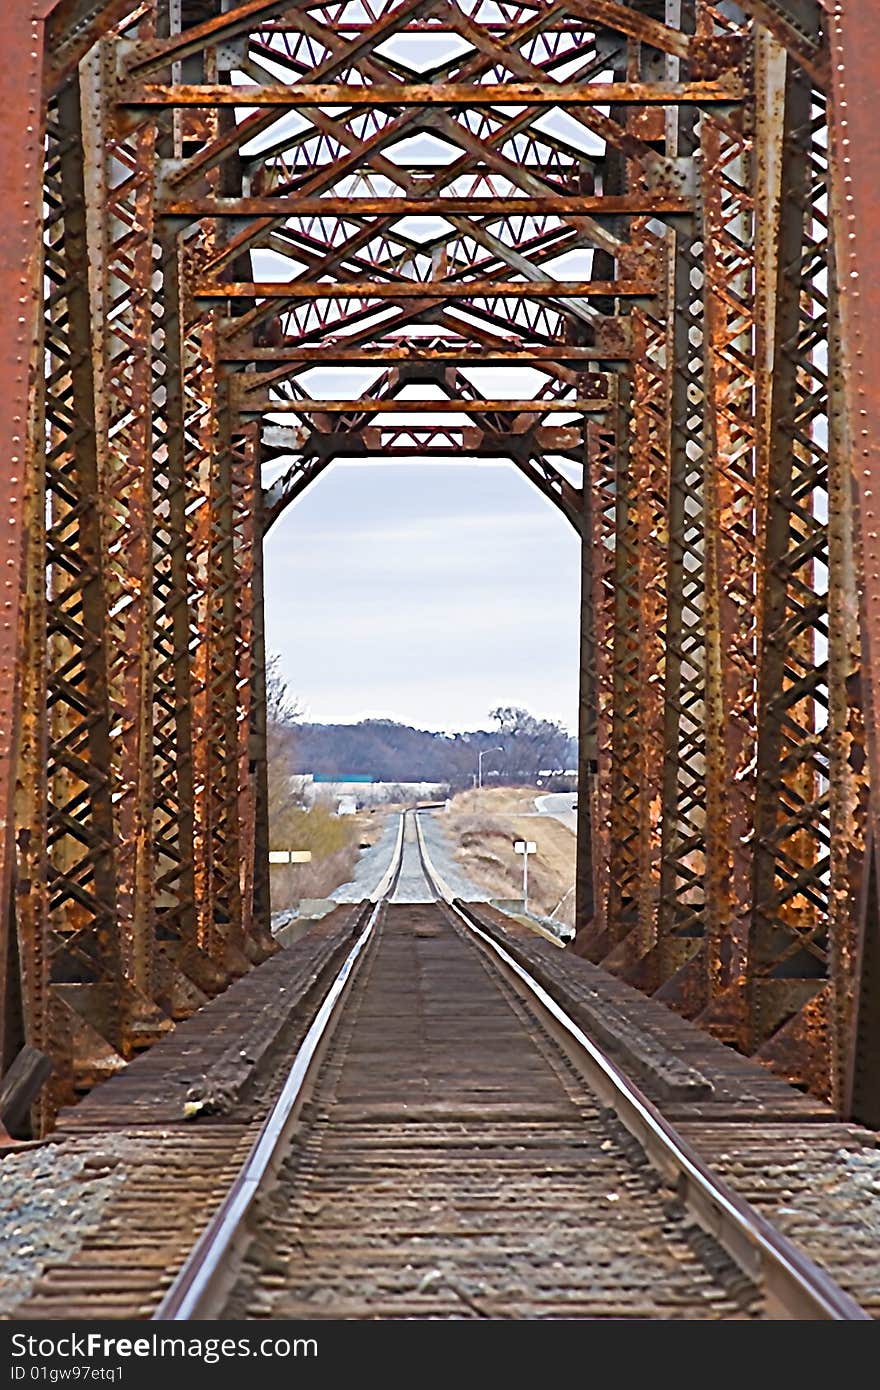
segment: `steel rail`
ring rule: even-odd
[[[418,814],[414,815],[421,862],[427,881],[501,969],[505,977],[553,1020],[552,1032],[572,1059],[579,1062],[589,1084],[603,1102],[608,1103],[657,1168],[675,1184],[678,1194],[704,1227],[716,1239],[745,1273],[765,1290],[771,1306],[778,1306],[789,1318],[803,1320],[873,1320],[870,1315],[825,1272],[709,1168],[697,1152],[664,1117],[659,1110],[513,956],[480,927],[435,868],[426,847]]]
[[[400,814],[398,833],[392,860],[370,900],[374,904],[366,924],[331,985],[294,1058],[282,1090],[233,1183],[188,1256],[151,1319],[158,1321],[185,1321],[209,1315],[204,1311],[222,1295],[230,1255],[243,1235],[246,1218],[259,1191],[284,1146],[299,1109],[307,1079],[337,1019],[356,968],[372,936],[384,904],[393,892],[402,868],[404,823],[406,812]]]
[[[388,868],[369,897],[373,903],[378,904],[382,899],[391,895],[395,888],[400,875],[403,859],[403,850],[406,812],[399,814],[398,827],[394,850]]]
[[[428,885],[459,919],[469,936],[527,1001],[542,1013],[553,1036],[577,1065],[599,1100],[610,1106],[659,1171],[673,1183],[681,1200],[751,1279],[763,1287],[770,1307],[791,1318],[810,1320],[873,1320],[843,1289],[715,1174],[653,1104],[514,957],[480,926],[431,862],[417,811],[401,813],[392,859],[371,897],[373,905],[367,922],[330,987],[294,1059],[283,1088],[228,1193],[202,1233],[152,1318],[158,1321],[183,1321],[206,1316],[228,1288],[230,1256],[245,1236],[245,1223],[255,1198],[283,1150],[300,1108],[307,1082],[326,1045],[381,912],[393,892],[402,869],[405,817],[413,813],[419,856]]]

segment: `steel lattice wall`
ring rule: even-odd
[[[39,1123],[273,949],[267,920],[262,535],[335,457],[462,456],[511,459],[583,537],[577,949],[858,1116],[880,1123],[880,1089],[867,1061],[880,1041],[875,824],[880,790],[872,663],[880,641],[874,488],[880,480],[871,311],[878,287],[868,199],[873,163],[867,56],[880,28],[871,0],[427,0],[20,2],[0,18],[7,122],[0,135],[5,204],[2,428],[7,506],[2,730],[5,1050],[8,1060],[25,1038],[51,1053],[57,1068]],[[505,391],[490,399],[475,385],[474,367],[504,367]],[[261,464],[281,459],[280,479],[262,490]],[[332,368],[333,397],[307,372]],[[374,373],[366,390],[348,384],[364,366]]]

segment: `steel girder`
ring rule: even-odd
[[[864,1061],[878,1041],[876,763],[871,666],[873,411],[866,375],[843,366],[868,354],[869,254],[852,230],[857,122],[848,74],[861,73],[868,0],[823,13],[813,0],[680,0],[658,21],[653,6],[614,0],[370,0],[362,4],[61,4],[6,8],[7,42],[35,55],[5,80],[30,94],[28,136],[2,155],[22,218],[5,272],[23,287],[7,341],[10,524],[7,633],[20,634],[0,753],[7,761],[4,902],[16,900],[3,943],[8,1055],[23,1035],[52,1053],[57,1071],[42,1117],[150,1041],[272,947],[267,921],[262,535],[335,457],[508,457],[580,533],[583,542],[577,949],[860,1116],[880,1118],[877,1083]],[[285,464],[261,497],[260,458]],[[504,369],[504,388],[488,395],[484,368]],[[829,183],[829,93],[838,161]],[[852,282],[838,313],[837,260]],[[10,84],[7,109],[26,109]]]
[[[880,916],[878,912],[878,856],[880,849],[880,747],[878,743],[880,608],[877,496],[880,485],[880,412],[877,399],[878,345],[874,327],[880,283],[877,272],[876,210],[871,194],[880,173],[880,160],[870,107],[863,94],[870,91],[869,56],[880,40],[880,13],[866,0],[833,1],[829,18],[832,119],[832,214],[836,235],[841,321],[831,379],[839,421],[841,459],[835,542],[845,580],[836,596],[831,628],[840,667],[838,698],[832,718],[838,835],[832,846],[836,867],[839,930],[831,942],[834,979],[832,1026],[835,1071],[844,1109],[880,1126],[880,1090],[876,1060],[880,1046]],[[867,769],[861,763],[863,743]]]

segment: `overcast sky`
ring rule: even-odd
[[[577,705],[579,574],[578,545],[570,524],[512,465],[374,464],[333,464],[275,524],[266,541],[267,647],[280,655],[283,673],[310,721],[353,722],[366,717],[387,717],[422,728],[456,730],[488,727],[488,712],[498,704],[517,704],[575,730]]]

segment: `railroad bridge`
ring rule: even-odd
[[[874,203],[880,160],[872,101],[880,12],[872,0],[7,0],[0,15],[0,198],[0,419],[4,555],[0,724],[0,1000],[4,1001],[3,1070],[29,1044],[54,1066],[33,1112],[34,1133],[49,1131],[58,1113],[276,953],[269,916],[262,543],[278,516],[338,457],[508,459],[557,507],[582,544],[576,956],[814,1096],[840,1118],[880,1126],[880,938],[878,932],[880,621],[880,247]],[[475,384],[496,368],[494,397]]]

